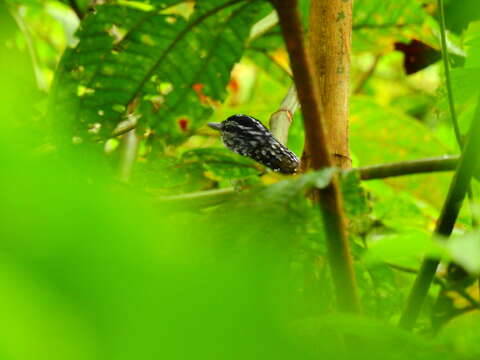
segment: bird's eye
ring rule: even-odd
[[[223,130],[224,132],[235,133],[238,131],[237,127],[233,125],[228,125],[224,126]]]

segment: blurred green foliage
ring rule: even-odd
[[[318,211],[305,195],[313,187],[325,187],[331,180],[333,169],[288,178],[265,172],[258,165],[227,150],[205,125],[208,118],[219,122],[234,112],[250,114],[266,122],[277,109],[290,84],[287,56],[276,23],[259,36],[251,38],[251,27],[272,11],[268,3],[218,0],[177,1],[110,1],[94,7],[89,1],[73,1],[0,0],[0,190],[0,283],[1,297],[0,357],[7,360],[203,358],[354,359],[475,359],[480,354],[478,319],[478,287],[454,290],[443,267],[438,273],[416,333],[407,333],[395,327],[420,260],[426,251],[454,260],[476,276],[478,272],[478,231],[470,231],[471,212],[475,213],[475,203],[463,210],[452,243],[429,237],[448,188],[452,173],[409,176],[363,183],[356,172],[343,173],[341,182],[356,273],[364,310],[364,316],[338,315],[325,254],[324,229]],[[393,44],[418,39],[439,51],[435,1],[389,1],[355,0],[354,7],[350,141],[355,166],[408,160],[457,152],[445,99],[443,71],[437,62],[412,75],[406,75],[402,55]],[[464,64],[453,69],[454,94],[463,134],[468,127],[476,102],[480,71],[479,38],[480,23],[450,1],[447,5],[447,20],[451,26],[449,51],[465,58]],[[125,135],[113,140],[110,133],[129,113],[137,116],[140,141],[130,182],[118,181],[118,164],[124,161]],[[451,292],[451,321],[435,334],[431,316],[439,290]],[[301,113],[296,113],[289,136],[289,147],[300,156],[304,145]],[[209,202],[218,189],[228,194],[228,200]],[[308,1],[301,1],[303,20],[308,20]],[[480,10],[475,2],[467,2],[470,9]]]

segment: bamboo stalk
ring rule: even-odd
[[[314,79],[319,90],[319,94],[323,109],[325,134],[329,145],[329,151],[333,165],[343,169],[351,168],[351,160],[349,152],[348,129],[348,121],[350,74],[350,61],[352,26],[352,0],[316,0],[311,1],[308,40],[308,46],[317,75]],[[302,161],[307,162],[302,166],[308,170],[312,150],[310,144],[307,140]]]
[[[297,6],[297,0],[271,0],[279,16],[279,21],[283,37],[288,51],[298,97],[302,110],[307,139],[312,151],[312,168],[319,169],[333,166],[330,154],[324,124],[325,119],[323,113],[319,96],[318,85],[314,82],[315,72],[303,41],[302,28]],[[338,177],[334,177],[327,188],[316,190],[321,199],[319,203],[324,221],[327,241],[327,253],[339,307],[341,311],[350,312],[360,312],[360,306],[357,288],[345,225],[341,194],[339,190]]]

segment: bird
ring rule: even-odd
[[[213,122],[207,123],[210,128],[220,131],[222,140],[225,146],[234,152],[252,159],[277,172],[285,174],[293,174],[297,172],[299,168],[300,162],[299,158],[283,144],[277,140],[269,130],[257,118],[242,114],[236,114],[219,123]]]

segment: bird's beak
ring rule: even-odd
[[[222,125],[221,123],[217,123],[211,122],[207,124],[210,128],[220,131],[222,129]]]

